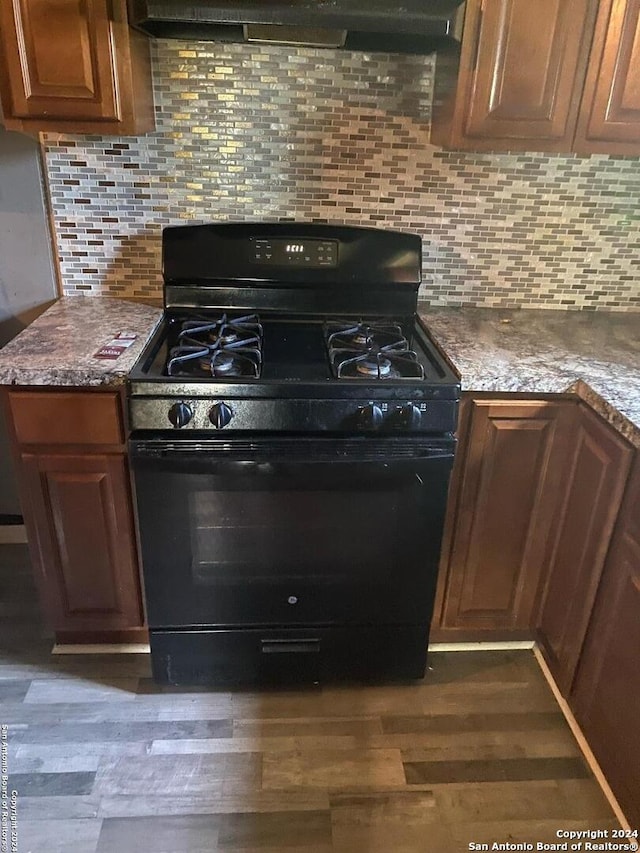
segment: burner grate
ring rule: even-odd
[[[382,321],[369,321],[330,320],[325,323],[324,330],[325,341],[333,374],[336,379],[424,379],[424,369],[415,352],[409,348],[409,344],[399,324]]]
[[[180,327],[177,345],[170,349],[166,368],[168,376],[208,377],[214,379],[225,379],[230,377],[259,378],[261,374],[263,330],[257,314],[231,318],[224,314],[214,319],[200,318],[183,321]]]

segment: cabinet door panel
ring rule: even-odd
[[[52,470],[41,472],[51,508],[64,591],[65,607],[69,614],[75,614],[90,610],[116,611],[118,606],[116,585],[112,570],[116,558],[112,551],[112,539],[114,531],[112,488],[106,472],[69,472]],[[87,554],[91,554],[91,573],[86,570]]]
[[[584,733],[632,827],[640,827],[640,739],[638,735],[638,712],[640,708],[640,454],[637,454],[634,476],[627,491],[624,505],[607,560],[575,682],[572,706]]]
[[[115,64],[115,49],[107,0],[7,0],[1,4],[2,14],[3,45],[8,65],[12,106],[11,115],[16,118],[42,117],[66,119],[117,120],[119,116]]]
[[[571,150],[580,95],[586,67],[588,40],[595,7],[593,0],[539,0],[535,4],[525,0],[484,0],[480,14],[470,15],[469,26],[475,28],[475,43],[469,58],[474,66],[468,78],[466,105],[461,98],[459,120],[462,137],[495,141],[497,148],[505,148],[510,141],[516,148],[526,146],[539,150]]]
[[[500,629],[530,630],[535,594],[544,562],[547,540],[554,516],[554,502],[558,494],[567,432],[575,407],[570,403],[550,403],[542,401],[473,401],[468,449],[456,511],[456,520],[446,582],[441,628],[493,630]]]
[[[585,152],[597,151],[636,154],[640,152],[640,0],[606,0],[601,4],[583,99],[576,140],[576,149]]]
[[[575,440],[575,444],[559,527],[542,598],[539,625],[543,650],[558,684],[565,695],[570,691],[615,521],[617,516],[632,457],[632,450],[624,440],[593,413],[583,409]]]
[[[22,459],[31,517],[27,519],[30,543],[37,543],[34,556],[44,598],[55,630],[112,630],[136,627],[142,625],[140,597],[126,462],[123,456],[92,455],[88,456],[23,454]]]

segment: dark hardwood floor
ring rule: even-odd
[[[433,653],[424,683],[251,692],[182,691],[157,688],[151,680],[146,655],[49,656],[51,646],[38,617],[25,546],[4,545],[0,547],[0,723],[8,726],[9,789],[18,790],[18,850],[40,853],[199,853],[228,850],[237,853],[451,853],[469,850],[470,842],[557,842],[557,829],[608,829],[619,825],[584,760],[530,651]]]

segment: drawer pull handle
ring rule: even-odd
[[[306,654],[311,653],[319,653],[320,649],[320,639],[312,638],[314,639],[291,639],[269,640],[261,640],[261,650],[263,654],[298,653]]]

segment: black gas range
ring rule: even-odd
[[[134,476],[154,675],[161,682],[215,684],[353,678],[421,677],[424,671],[448,480],[453,457],[459,382],[415,313],[421,266],[421,242],[419,236],[376,229],[285,223],[178,226],[163,231],[164,319],[129,376],[130,454]]]
[[[420,278],[420,237],[375,229],[313,226],[231,224],[169,228],[164,231],[165,319],[130,376],[132,428],[137,429],[297,431],[451,432],[455,429],[459,383],[415,313]]]
[[[137,430],[160,430],[174,428],[195,431],[228,430],[325,432],[452,432],[455,427],[458,385],[451,372],[417,319],[366,315],[337,318],[292,317],[277,311],[248,314],[227,310],[168,313],[149,350],[148,358],[130,374],[132,426]]]

